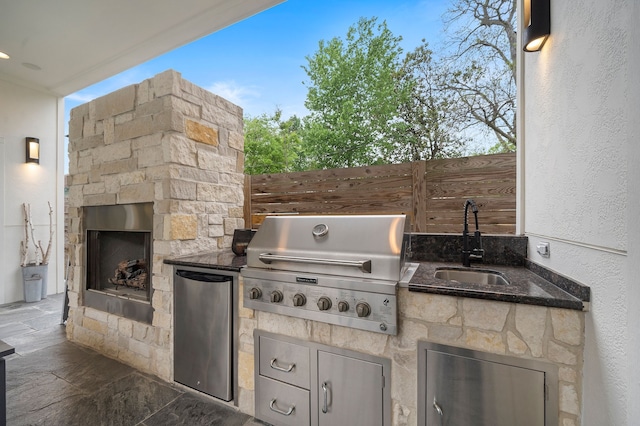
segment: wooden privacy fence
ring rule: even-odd
[[[402,213],[410,216],[413,232],[444,233],[462,233],[464,202],[470,197],[478,204],[480,229],[483,233],[502,234],[514,234],[516,215],[516,158],[514,153],[460,158],[422,161],[400,164],[261,175],[245,176],[245,222],[247,227],[258,228],[267,215],[282,214],[383,214]]]

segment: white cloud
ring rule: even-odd
[[[97,97],[99,97],[94,94],[88,93],[83,93],[81,90],[80,92],[76,92],[67,96],[65,99],[69,101],[75,102],[79,104],[83,104],[91,101]]]
[[[222,97],[231,102],[245,108],[252,103],[252,100],[260,97],[260,93],[257,89],[247,86],[243,86],[232,80],[222,81],[215,82],[206,89],[215,94]]]

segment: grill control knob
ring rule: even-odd
[[[318,299],[317,304],[319,310],[323,311],[328,310],[331,308],[332,304],[331,299],[325,296],[323,296]]]
[[[293,296],[293,306],[299,307],[300,306],[304,306],[306,303],[306,298],[304,294],[298,293]]]
[[[262,291],[258,288],[254,288],[256,287],[249,289],[249,299],[253,300],[258,299],[260,299],[262,295]]]
[[[270,299],[271,303],[279,303],[283,300],[283,296],[282,292],[278,290],[273,290],[270,295]]]
[[[339,301],[338,304],[338,311],[341,312],[345,312],[349,310],[349,306],[348,302],[344,301]]]
[[[371,311],[370,305],[365,302],[361,302],[356,305],[356,312],[359,318],[360,317],[366,317],[370,315]]]

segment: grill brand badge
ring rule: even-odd
[[[315,225],[312,231],[314,238],[320,238],[324,237],[328,234],[329,230],[328,226],[322,223],[320,224]]]
[[[317,278],[298,277],[297,275],[296,280],[296,282],[300,283],[311,284],[318,284],[318,282]]]

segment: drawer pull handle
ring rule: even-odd
[[[276,406],[276,400],[275,398],[270,401],[270,402],[269,406],[271,410],[277,413],[282,415],[287,416],[291,415],[294,411],[295,409],[295,405],[291,405],[287,411],[281,410]]]
[[[295,368],[295,364],[294,363],[290,364],[286,367],[281,367],[277,365],[277,360],[278,359],[275,358],[271,359],[270,365],[273,369],[284,372],[290,372]]]
[[[327,383],[325,382],[323,382],[321,387],[323,392],[324,400],[322,411],[323,413],[327,413],[328,411],[328,394]]]

